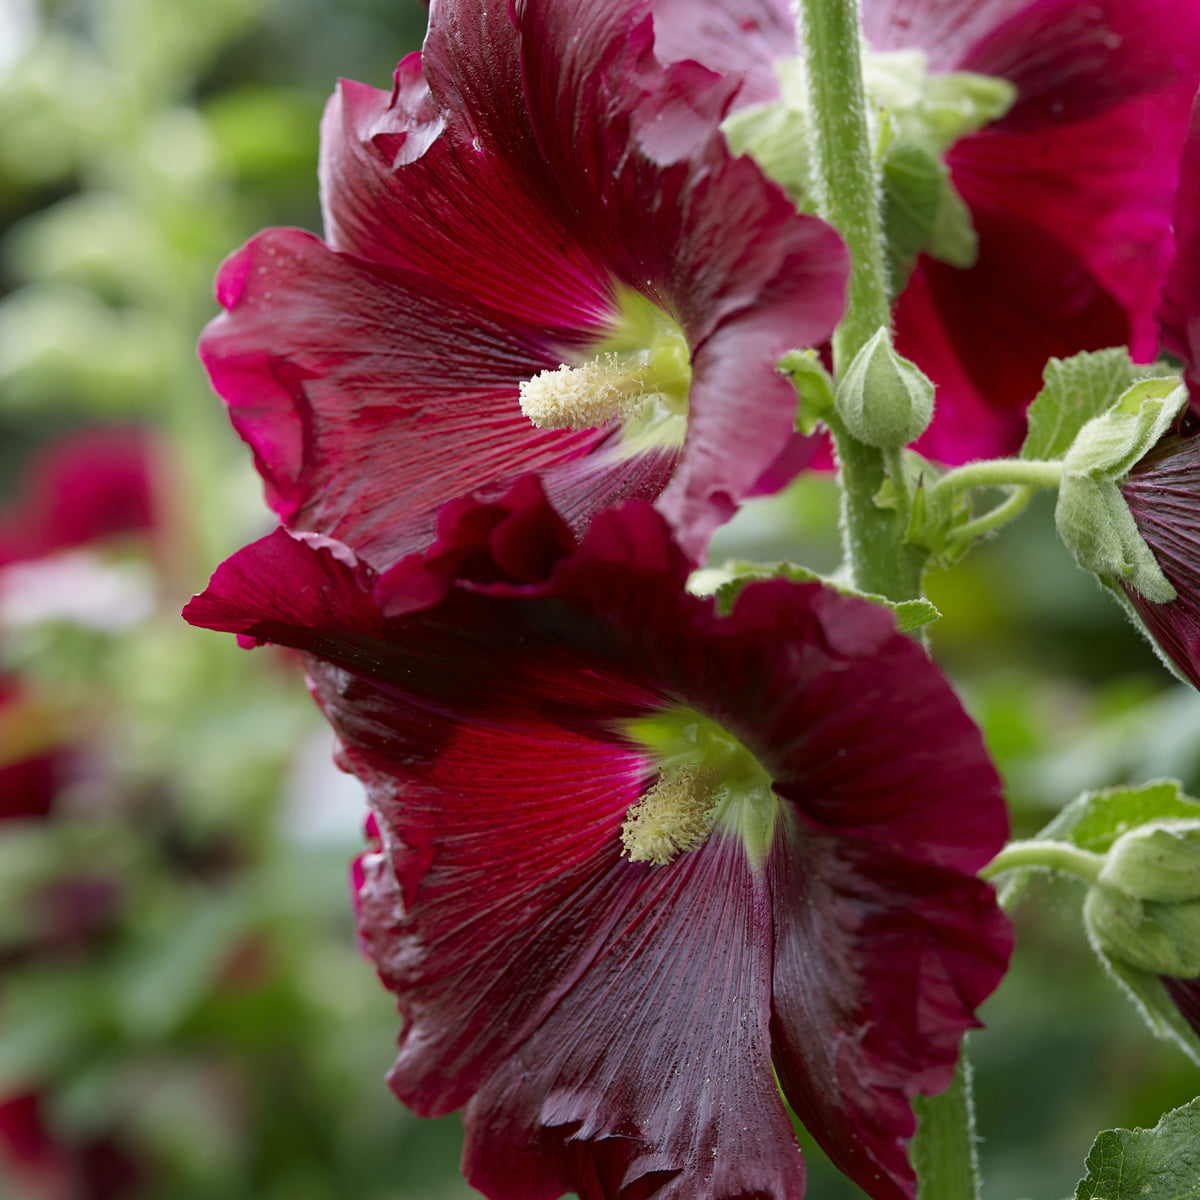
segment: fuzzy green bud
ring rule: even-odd
[[[1153,974],[1189,977],[1200,975],[1200,820],[1150,822],[1121,836],[1113,843],[1094,886],[1090,888],[1084,906],[1084,918],[1096,945],[1110,959]]]
[[[838,383],[835,396],[837,410],[850,433],[860,441],[879,449],[892,449],[906,446],[927,429],[933,414],[934,385],[916,365],[898,355],[892,347],[890,332],[881,326],[856,355]]]

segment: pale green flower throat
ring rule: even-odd
[[[701,845],[715,832],[739,837],[752,864],[757,868],[766,856],[779,806],[767,770],[741,742],[716,722],[689,707],[679,706],[624,724],[623,731],[630,740],[645,748],[659,768],[658,778],[629,810],[621,831],[622,853],[632,861],[665,865]]]

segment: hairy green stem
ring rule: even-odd
[[[1105,862],[1104,856],[1080,848],[1070,843],[1034,839],[1009,843],[980,873],[981,878],[991,879],[1006,871],[1025,868],[1039,868],[1069,873],[1090,883],[1095,883]]]
[[[1000,528],[1021,514],[1028,506],[1033,494],[1032,489],[1027,486],[1012,488],[1007,498],[983,515],[955,529],[951,536],[954,547],[966,547],[979,538]]]
[[[818,212],[840,232],[850,252],[851,265],[846,312],[833,337],[834,373],[841,375],[857,353],[880,327],[891,323],[878,188],[872,157],[862,73],[858,6],[856,0],[801,0],[799,7],[801,41],[805,55],[804,78],[811,120],[813,176]],[[903,508],[881,509],[875,500],[890,471],[883,452],[854,438],[836,418],[828,422],[834,438],[840,470],[844,552],[855,586],[899,600],[921,596],[920,582],[925,555],[904,544],[908,513]],[[905,486],[902,476],[893,481],[902,498]]]
[[[913,1105],[918,1121],[918,1129],[911,1145],[910,1158],[918,1177],[917,1200],[972,1200],[979,1194],[979,1184],[972,1091],[972,1072],[964,1041],[963,1051],[949,1089],[935,1097],[915,1097]]]
[[[943,498],[947,500],[975,488],[992,487],[1056,488],[1060,485],[1063,465],[1058,461],[1011,459],[996,459],[970,463],[949,472],[939,480],[931,490],[930,501],[935,502]]]

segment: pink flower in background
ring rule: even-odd
[[[785,349],[823,341],[841,315],[847,263],[840,239],[816,218],[799,215],[750,160],[731,156],[719,129],[732,86],[694,62],[661,62],[646,0],[557,0],[513,6],[476,1],[433,5],[425,51],[400,63],[391,92],[343,81],[324,116],[320,176],[327,243],[299,230],[267,230],[232,256],[220,271],[216,295],[225,309],[201,339],[201,356],[241,436],[251,445],[272,506],[287,525],[337,537],[379,567],[427,544],[441,503],[482,487],[496,489],[534,469],[572,528],[584,529],[594,513],[624,498],[655,500],[694,557],[774,461],[792,431],[796,396],[774,366]]]
[[[131,427],[92,426],[69,433],[48,444],[31,460],[19,498],[0,511],[0,568],[14,562],[37,558],[116,535],[150,530],[154,521],[149,436],[144,430]]]
[[[1126,584],[1124,591],[1152,639],[1186,679],[1200,689],[1200,438],[1200,422],[1196,410],[1196,389],[1200,381],[1200,158],[1200,106],[1189,129],[1183,155],[1175,211],[1178,249],[1165,284],[1160,312],[1165,347],[1183,360],[1185,377],[1192,393],[1192,403],[1181,415],[1174,429],[1137,463],[1119,486],[1137,527],[1178,596],[1159,605]]]
[[[990,5],[927,3],[910,7],[898,2],[867,5],[866,36],[878,50],[916,44],[928,50],[931,69],[967,70],[1006,78],[1017,86],[1017,100],[1005,118],[956,144],[948,158],[955,184],[970,208],[979,239],[979,260],[969,271],[922,259],[896,310],[897,347],[920,363],[940,385],[941,419],[919,444],[926,454],[949,461],[1015,451],[1024,436],[1023,409],[1036,393],[1047,358],[1127,343],[1137,361],[1150,361],[1158,351],[1157,304],[1172,253],[1171,208],[1187,115],[1200,78],[1200,7],[1187,0],[1115,0],[1082,6],[1074,0],[998,0]]]
[[[379,575],[331,539],[280,530],[231,557],[184,613],[192,623],[306,650],[315,694],[341,738],[343,763],[366,783],[383,845],[360,861],[359,931],[404,1020],[392,1088],[421,1115],[464,1109],[466,1178],[492,1200],[548,1200],[570,1190],[589,1200],[623,1195],[698,1200],[765,1195],[800,1200],[804,1169],[777,1086],[832,1159],[875,1200],[913,1196],[911,1097],[948,1086],[962,1034],[1005,970],[1010,933],[990,888],[973,875],[1002,846],[1008,822],[983,742],[938,670],[883,610],[816,585],[773,580],[747,585],[729,616],[683,590],[689,563],[652,507],[633,503],[598,516],[579,545],[529,478],[498,502],[447,505],[433,546]]]
[[[1037,392],[1047,358],[1127,343],[1138,361],[1151,361],[1158,349],[1156,306],[1172,253],[1171,208],[1183,135],[1200,76],[1200,4],[1180,0],[863,0],[863,28],[872,51],[922,50],[930,72],[967,71],[1004,78],[1017,87],[1017,99],[1007,115],[955,144],[946,158],[955,186],[968,205],[979,240],[978,261],[966,270],[922,256],[894,311],[898,351],[917,362],[939,386],[933,426],[916,445],[929,457],[950,463],[1015,452],[1024,436],[1024,409]],[[744,98],[755,101],[771,90],[771,59],[796,53],[786,0],[729,0],[716,15],[685,0],[671,0],[677,18],[662,38],[677,53],[748,76]],[[754,31],[745,41],[721,36],[724,28],[739,21]]]
[[[5,1179],[20,1186],[22,1200],[116,1200],[141,1194],[140,1186],[144,1181],[144,1171],[114,1136],[71,1140],[53,1131],[46,1118],[44,1097],[38,1092],[27,1092],[0,1100],[0,1183]]]

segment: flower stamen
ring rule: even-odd
[[[579,430],[595,428],[615,418],[626,420],[638,413],[649,387],[650,367],[646,364],[623,360],[615,353],[607,353],[575,367],[563,365],[554,370],[545,370],[520,384],[520,403],[523,413],[537,428]]]
[[[656,865],[666,865],[682,854],[695,849],[707,839],[715,826],[717,807],[709,773],[690,767],[680,767],[664,773],[629,810],[621,829],[622,853],[632,862],[649,862]]]

